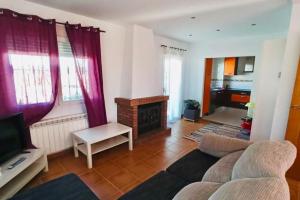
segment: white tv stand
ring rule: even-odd
[[[48,164],[46,155],[43,150],[39,149],[29,149],[30,153],[26,153],[18,155],[11,159],[1,165],[0,186],[0,200],[5,200],[13,196],[42,170],[48,171]],[[26,160],[17,165],[12,169],[8,169],[8,166],[17,161],[21,157],[26,157]]]

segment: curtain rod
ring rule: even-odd
[[[4,11],[7,11],[12,13],[15,17],[19,15],[26,17],[28,17],[32,19],[33,16],[38,17],[40,20],[43,19],[36,15],[31,15],[19,13],[16,12],[8,9],[0,8],[0,14],[4,14]],[[68,22],[64,23],[60,22],[56,22],[56,24],[59,24],[64,25]],[[99,32],[107,33],[105,32],[107,31],[102,30],[99,28]]]
[[[188,51],[185,49],[179,48],[171,46],[170,45],[169,48],[183,51]],[[162,44],[161,47],[168,47],[167,45]]]
[[[56,24],[66,25],[68,23],[66,22],[67,23],[60,22],[56,22]],[[106,31],[100,29],[99,32],[106,33]]]

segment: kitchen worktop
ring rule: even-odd
[[[251,92],[251,90],[250,89],[246,89],[232,88],[211,88],[211,91],[236,91],[247,92]]]

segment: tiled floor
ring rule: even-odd
[[[240,109],[236,108],[224,107],[220,107],[216,109],[215,112],[207,116],[203,117],[206,120],[213,121],[211,122],[216,122],[229,125],[236,126],[240,126],[241,122],[241,118],[246,116],[247,114],[247,110]]]
[[[136,142],[133,151],[129,153],[127,144],[121,145],[93,156],[93,169],[87,169],[86,156],[80,155],[78,159],[75,159],[73,154],[71,153],[49,160],[49,170],[46,174],[44,172],[39,175],[30,183],[28,187],[32,187],[42,183],[64,175],[71,172],[77,174],[95,193],[102,200],[107,200],[116,199],[120,196],[133,188],[158,172],[166,168],[172,163],[193,149],[198,146],[195,142],[182,138],[182,136],[198,129],[208,122],[202,121],[198,123],[194,123],[181,120],[174,124],[172,124],[172,134],[145,134]]]

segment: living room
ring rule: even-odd
[[[15,147],[14,153],[0,157],[0,199],[202,199],[239,199],[246,191],[245,199],[300,199],[300,191],[297,154],[299,131],[297,109],[299,92],[297,71],[300,52],[300,1],[276,0],[272,3],[266,0],[228,1],[185,1],[171,2],[124,1],[110,2],[100,0],[82,1],[0,0],[0,30],[4,32],[1,38],[0,107],[1,151],[3,155]],[[215,122],[199,118],[204,116],[205,96],[206,58],[242,57],[255,57],[250,99],[244,102],[252,106],[245,115],[252,120],[245,122],[250,126],[247,140],[226,137],[220,132],[208,134],[201,131]],[[256,185],[278,185],[262,196],[258,189],[248,190],[240,188],[231,196],[222,196],[222,191],[229,193],[225,185],[252,177],[277,180]],[[241,170],[243,162],[254,162],[251,151],[258,151],[258,164],[269,153],[277,153],[270,165],[278,165],[285,163],[280,172],[270,172],[270,166],[254,166],[251,172]],[[208,172],[223,164],[217,164],[230,155],[235,158],[236,165],[227,178],[219,174],[223,179],[213,181]],[[184,102],[194,103],[196,110],[192,112],[192,119],[184,120],[190,117],[185,111],[187,107]],[[14,134],[14,140],[20,140],[22,148],[5,138],[8,133]],[[256,169],[263,170],[263,175],[252,175]],[[290,188],[284,183],[286,170]],[[218,184],[201,186],[207,182],[218,182]],[[225,173],[223,166],[214,173]],[[238,116],[235,123],[242,124]],[[241,127],[233,128],[239,132]],[[258,144],[264,144],[264,149]],[[193,186],[194,182],[200,185]]]

